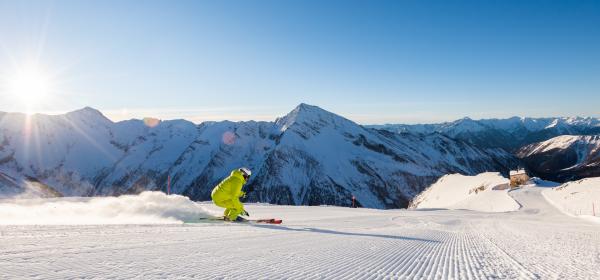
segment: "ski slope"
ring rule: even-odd
[[[541,194],[542,187],[527,187],[508,193],[522,206],[517,212],[491,213],[462,210],[382,210],[327,207],[251,205],[247,207],[253,218],[277,216],[284,219],[284,225],[259,225],[203,221],[187,223],[171,219],[153,221],[158,223],[143,225],[120,224],[114,225],[0,225],[0,279],[72,279],[76,278],[123,279],[428,279],[600,279],[600,225],[565,215],[549,204]],[[220,211],[207,204],[198,204],[195,208],[182,201],[176,201],[187,205],[184,217],[195,210],[199,214]],[[160,197],[152,196],[153,200],[167,212],[172,211]],[[148,217],[181,217],[152,212]],[[141,215],[152,206],[145,209],[129,210],[132,214]],[[21,202],[5,202],[4,207],[14,207]]]
[[[576,216],[600,223],[600,177],[592,177],[566,183],[556,187],[547,189],[543,193],[544,197],[553,205],[568,215]]]
[[[425,209],[432,208],[459,209],[480,211],[483,212],[501,212],[514,211],[520,208],[520,205],[512,198],[508,195],[509,187],[509,179],[502,177],[501,173],[491,172],[486,172],[474,176],[470,176],[459,174],[449,174],[444,176],[413,199],[411,208]]]

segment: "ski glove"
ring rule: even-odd
[[[246,198],[246,192],[240,191],[240,197],[245,198]]]
[[[250,216],[248,212],[246,210],[242,210],[241,215],[246,216],[250,217],[248,216]]]

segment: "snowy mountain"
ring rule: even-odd
[[[429,124],[409,125],[395,124],[371,126],[370,127],[389,130],[396,132],[408,132],[426,134],[437,132],[445,134],[451,137],[471,143],[484,148],[494,147],[502,148],[510,152],[513,152],[525,145],[546,140],[561,135],[589,135],[600,134],[600,119],[594,118],[568,117],[570,118],[531,118],[513,117],[506,119],[491,119],[473,120],[469,118],[465,118],[451,122],[436,124]]]
[[[276,146],[267,156],[253,185],[257,185],[256,200],[286,204],[318,204],[349,205],[352,194],[356,196],[359,203],[368,207],[405,207],[410,199],[437,178],[449,172],[472,174],[482,171],[503,169],[514,163],[510,155],[498,149],[486,151],[474,148],[467,144],[441,135],[420,136],[411,134],[398,134],[366,128],[346,119],[316,107],[302,104],[286,116],[277,120],[275,125],[279,134],[275,138]]]
[[[0,172],[0,199],[5,198],[39,198],[58,197],[63,196],[52,188],[34,179],[26,178],[22,178],[14,177],[4,173]]]
[[[563,135],[541,142],[528,145],[518,150],[516,154],[524,163],[529,170],[535,175],[545,179],[562,182],[579,179],[587,177],[596,177],[600,176],[600,135],[588,136],[583,136]]]
[[[475,174],[485,171],[504,171],[517,163],[511,155],[500,149],[482,149],[438,133],[423,135],[412,133],[396,133],[364,127],[344,118],[314,106],[301,104],[287,115],[272,122],[206,122],[199,125],[183,120],[161,121],[153,119],[112,122],[95,109],[87,108],[63,115],[29,115],[14,113],[0,113],[0,172],[32,178],[67,196],[81,196],[114,195],[152,190],[166,190],[168,176],[172,177],[170,191],[186,195],[195,200],[208,200],[213,186],[233,169],[242,166],[247,166],[255,172],[247,187],[255,189],[248,198],[252,201],[299,205],[348,205],[352,196],[363,206],[380,208],[405,207],[410,199],[438,178],[447,173]]]

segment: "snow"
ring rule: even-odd
[[[546,152],[551,151],[556,149],[563,150],[567,149],[576,144],[580,144],[580,147],[576,147],[579,153],[585,154],[589,154],[597,152],[600,148],[600,136],[596,135],[589,136],[569,135],[561,135],[542,142],[532,144],[528,146],[523,148],[524,155],[529,156],[534,154]]]
[[[47,199],[22,199],[0,200],[0,210],[1,216],[0,225],[78,225],[119,224],[138,224],[175,223],[215,215],[203,206],[193,202],[186,197],[177,195],[167,195],[161,192],[144,192],[138,195],[125,195],[117,197],[107,197],[85,198],[79,197]]]
[[[2,197],[21,198],[44,198],[61,196],[60,194],[48,186],[44,184],[37,181],[33,181],[14,173],[8,174],[0,171],[0,200]]]
[[[173,223],[164,213],[181,207],[202,214],[204,210],[216,212],[221,210],[206,203],[200,203],[148,193],[152,198],[137,199],[146,202],[143,207],[131,213],[153,217],[162,224],[126,225],[0,225],[0,279],[63,279],[98,278],[107,279],[373,279],[600,279],[600,272],[596,265],[600,260],[600,225],[565,215],[549,204],[541,195],[542,188],[533,186],[510,192],[511,196],[523,206],[519,211],[498,213],[457,210],[384,210],[331,207],[248,205],[247,209],[254,218],[278,217],[284,220],[283,225],[259,225],[204,221],[193,223]],[[56,199],[47,203],[66,203],[59,208],[69,214],[51,213],[65,217],[76,214],[77,204],[69,199]],[[32,209],[45,203],[35,202]],[[137,201],[133,196],[127,201]],[[126,207],[121,203],[111,204]]]
[[[513,157],[505,152],[480,149],[442,135],[397,134],[366,128],[340,116],[315,106],[300,104],[291,112],[273,122],[209,122],[198,125],[182,120],[145,122],[139,119],[113,123],[96,110],[88,108],[61,115],[0,114],[0,172],[31,178],[39,181],[64,196],[99,196],[136,193],[146,190],[166,190],[167,178],[171,178],[171,189],[174,193],[185,194],[195,200],[208,199],[213,186],[230,173],[232,169],[247,166],[256,174],[249,183],[257,188],[251,200],[284,204],[324,204],[349,205],[353,195],[362,207],[391,208],[405,207],[410,199],[437,178],[447,173],[475,174],[487,170],[499,170],[514,163]],[[0,197],[6,197],[5,192],[0,191]]]
[[[517,170],[511,170],[509,173],[509,175],[514,176],[512,175],[526,174],[526,173],[525,169],[519,169]]]
[[[508,187],[501,190],[493,190],[494,187],[507,184],[510,182],[498,173],[488,172],[472,176],[467,176],[459,174],[452,174],[443,176],[435,183],[420,194],[413,200],[412,207],[420,209],[429,208],[463,209],[487,212],[502,212],[519,210],[520,206],[508,194]]]
[[[562,211],[570,215],[581,217],[600,223],[600,177],[594,177],[566,183],[554,188],[546,189],[543,193],[544,197],[552,204]]]
[[[368,126],[375,128],[399,132],[411,132],[425,134],[436,132],[447,134],[453,137],[465,133],[474,133],[497,130],[503,131],[513,135],[522,135],[523,131],[534,132],[538,132],[550,129],[558,129],[563,134],[570,134],[575,130],[588,129],[592,129],[600,127],[600,118],[565,117],[543,118],[513,117],[506,119],[486,119],[474,120],[467,117],[455,121],[433,124],[417,124],[411,125],[397,124],[375,125]]]

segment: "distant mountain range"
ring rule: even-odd
[[[386,125],[368,126],[372,128],[383,129],[397,133],[406,133],[426,135],[440,133],[457,140],[464,141],[482,149],[495,148],[501,148],[519,158],[522,166],[526,167],[529,172],[544,179],[561,182],[593,176],[600,176],[600,167],[598,163],[598,154],[599,142],[595,140],[600,134],[600,120],[596,118],[583,118],[579,117],[565,118],[526,118],[515,117],[507,119],[494,119],[474,120],[466,118],[452,122],[436,124],[412,125]]]
[[[451,122],[436,124],[427,124],[407,125],[399,124],[375,125],[367,126],[371,128],[382,129],[400,133],[403,132],[423,134],[438,133],[444,134],[456,139],[465,141],[479,147],[490,148],[502,148],[510,152],[514,152],[526,145],[547,140],[560,135],[596,135],[600,134],[600,119],[596,118],[566,117],[550,118],[531,118],[514,117],[506,119],[493,119],[473,120],[469,118],[465,118]]]
[[[454,135],[435,131],[420,133],[410,130],[395,131],[363,126],[315,106],[301,104],[285,116],[271,122],[207,122],[197,125],[184,120],[161,121],[153,119],[112,122],[95,109],[87,108],[62,115],[29,115],[14,113],[0,113],[0,172],[6,180],[0,180],[0,193],[18,195],[18,185],[25,193],[27,183],[36,182],[48,193],[70,196],[114,195],[140,192],[144,190],[166,190],[169,175],[172,192],[186,195],[196,200],[208,200],[213,187],[233,169],[246,165],[254,171],[248,187],[255,190],[249,194],[249,200],[281,204],[304,205],[350,205],[352,195],[364,207],[387,208],[407,207],[409,200],[437,179],[447,173],[475,174],[485,171],[507,171],[518,164],[518,160],[505,150],[492,145],[477,145]]]

